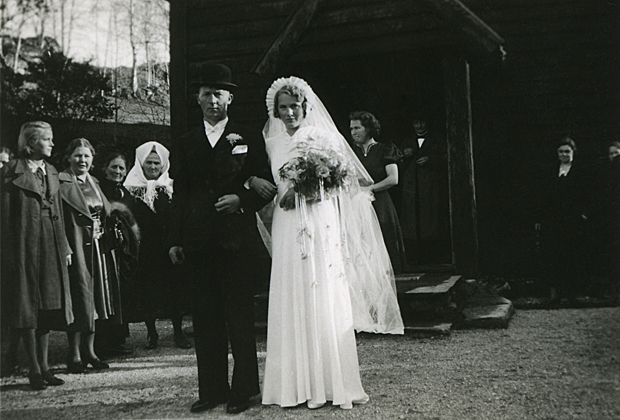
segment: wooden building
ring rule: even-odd
[[[596,165],[608,141],[620,138],[620,93],[619,16],[617,2],[601,0],[369,0],[171,0],[171,107],[172,139],[200,123],[200,110],[187,86],[204,62],[216,61],[229,65],[240,88],[230,111],[233,117],[260,130],[266,119],[265,92],[276,77],[295,75],[306,79],[326,105],[343,134],[348,134],[348,112],[363,109],[374,113],[382,123],[384,138],[398,144],[411,130],[411,117],[422,109],[445,133],[448,162],[451,258],[449,268],[461,274],[531,275],[535,270],[534,200],[538,167],[554,160],[554,143],[563,135],[570,135],[581,145],[579,158],[588,165]]]

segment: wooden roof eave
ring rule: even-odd
[[[298,43],[306,29],[310,26],[318,5],[321,0],[300,0],[297,9],[287,20],[272,43],[265,51],[259,60],[252,69],[251,72],[255,74],[261,75],[275,72],[279,62],[283,57],[290,55],[291,51]]]
[[[505,40],[475,14],[470,10],[459,0],[422,0],[426,4],[443,20],[447,22],[457,34],[464,36],[466,43],[472,51],[478,53],[495,54],[499,53],[501,59],[505,59],[506,53],[503,47]]]
[[[446,21],[455,32],[463,36],[473,51],[480,53],[499,53],[502,60],[506,54],[503,48],[505,40],[500,36],[481,19],[458,0],[423,0],[442,20]],[[283,58],[291,55],[292,51],[299,42],[311,23],[321,0],[300,0],[294,13],[289,17],[272,42],[252,69],[251,72],[258,75],[262,75],[275,72],[279,63]]]

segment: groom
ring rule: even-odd
[[[192,83],[198,103],[202,110],[203,120],[199,127],[180,138],[171,154],[171,176],[174,182],[172,245],[169,252],[173,264],[182,264],[187,278],[192,286],[192,310],[199,383],[199,400],[192,405],[191,412],[205,411],[227,402],[227,413],[238,413],[248,409],[250,397],[260,393],[254,327],[253,298],[255,294],[255,279],[251,270],[260,242],[256,225],[255,213],[269,201],[245,186],[252,177],[269,177],[264,141],[228,118],[228,110],[238,86],[232,83],[231,70],[223,64],[209,63],[202,68],[202,76]],[[228,381],[228,340],[230,340],[234,362],[232,385]]]

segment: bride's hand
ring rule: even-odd
[[[293,188],[291,187],[283,196],[280,202],[279,206],[285,210],[287,210],[294,209],[296,205],[295,202],[295,192]]]

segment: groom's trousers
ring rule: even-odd
[[[232,399],[245,399],[260,393],[254,323],[254,299],[256,288],[256,282],[251,269],[253,265],[248,259],[248,255],[239,251],[226,250],[218,246],[204,251],[186,255],[185,265],[188,278],[192,287],[192,314],[195,338],[195,348],[197,360],[199,388],[199,399],[221,401]],[[228,383],[228,345],[229,339],[234,361],[232,384]]]

